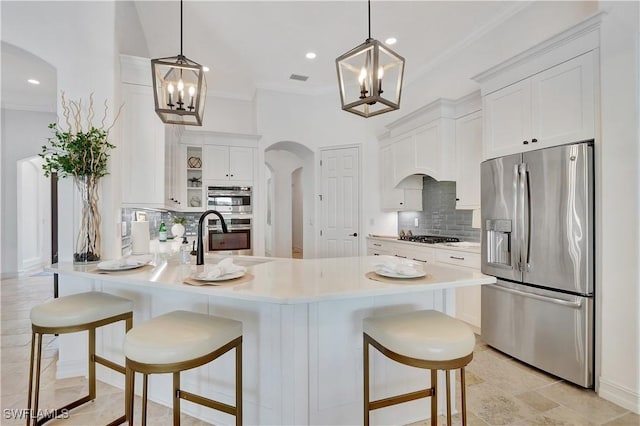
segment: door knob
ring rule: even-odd
[[[357,237],[359,235],[356,233],[352,233],[354,234],[349,234],[349,236]]]

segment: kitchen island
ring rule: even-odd
[[[56,264],[50,270],[59,274],[61,295],[91,290],[102,291],[126,297],[135,302],[134,325],[169,311],[180,309],[231,318],[242,322],[244,339],[243,364],[244,419],[247,424],[362,424],[362,319],[368,316],[422,309],[435,309],[453,315],[455,308],[455,287],[494,283],[494,279],[473,270],[429,263],[424,266],[427,277],[421,280],[398,280],[392,283],[372,280],[365,276],[378,262],[394,260],[383,256],[324,259],[280,259],[236,256],[235,263],[246,266],[251,279],[237,284],[231,281],[215,286],[195,286],[182,283],[199,266],[179,264],[177,256],[156,255],[152,265],[125,272],[100,273],[94,266]],[[428,373],[396,364],[376,353],[372,357],[372,397],[377,398],[418,389],[428,383]],[[233,353],[199,369],[183,373],[185,388],[233,404],[234,390]],[[60,354],[58,364],[58,378],[86,374],[85,350],[86,335],[60,335]],[[372,424],[405,424],[427,418],[429,405],[424,399],[380,410],[372,414]],[[123,327],[115,324],[98,333],[98,350],[111,359],[122,362]],[[149,398],[165,405],[171,404],[171,375],[155,375],[150,378]],[[217,425],[231,424],[234,420],[225,414],[183,402],[183,411]],[[122,375],[100,368],[97,375],[100,380],[122,388],[124,381]],[[221,259],[212,255],[204,261],[210,264]]]

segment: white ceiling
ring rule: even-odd
[[[183,52],[188,58],[211,68],[207,76],[209,94],[251,99],[257,88],[312,94],[319,94],[337,90],[335,58],[363,42],[367,37],[367,1],[356,1],[185,1],[183,9]],[[399,41],[391,48],[406,59],[405,81],[412,81],[432,66],[449,51],[510,13],[515,8],[522,7],[522,2],[481,1],[374,1],[371,5],[372,37],[382,41],[393,36]],[[136,1],[135,5],[151,58],[174,56],[179,53],[179,1]],[[306,82],[289,80],[292,73],[310,76]],[[317,59],[307,60],[304,54],[309,51],[317,53]]]
[[[365,0],[351,1],[204,1],[184,0],[184,53],[187,57],[211,68],[207,76],[209,94],[251,100],[257,88],[316,95],[338,91],[334,59],[367,39],[367,4]],[[438,64],[448,54],[525,7],[530,2],[482,1],[373,1],[371,5],[372,37],[381,41],[394,36],[399,42],[391,48],[406,58],[405,81],[410,82]],[[175,56],[180,51],[179,1],[137,0],[120,9],[127,16],[119,18],[120,46],[124,53],[153,58]],[[56,95],[55,69],[29,53],[2,43],[2,106],[55,112]],[[306,82],[289,80],[292,73],[310,76]],[[37,78],[43,83],[37,87],[26,83],[26,78]],[[317,53],[317,59],[307,60],[304,54],[309,51]]]

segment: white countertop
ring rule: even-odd
[[[389,236],[378,236],[370,235],[366,238],[370,239],[383,241],[397,243],[405,245],[411,245],[415,246],[431,248],[443,250],[449,250],[479,254],[481,250],[480,243],[476,243],[472,246],[456,246],[455,243],[448,243],[428,244],[424,243],[401,240],[397,237]]]
[[[254,276],[253,281],[237,284],[223,284],[216,286],[195,286],[184,284],[183,280],[200,267],[179,264],[178,255],[155,255],[153,267],[148,266],[137,270],[109,273],[96,273],[96,265],[81,266],[70,263],[61,263],[46,269],[57,274],[88,278],[107,282],[128,283],[135,286],[184,292],[246,300],[283,304],[294,304],[428,291],[494,283],[494,278],[468,268],[429,264],[424,265],[425,271],[431,277],[428,283],[411,283],[398,280],[398,284],[374,281],[365,277],[366,273],[373,270],[373,264],[383,261],[397,261],[395,257],[379,256],[341,258],[306,259],[264,258],[249,256],[232,256],[237,264],[247,264],[247,272]],[[207,255],[204,263],[213,264],[221,260],[221,256]]]

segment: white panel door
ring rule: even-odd
[[[348,148],[328,149],[322,151],[321,160],[321,184],[322,192],[321,197],[320,244],[319,257],[338,257],[359,256],[359,250],[359,150],[357,146]]]

